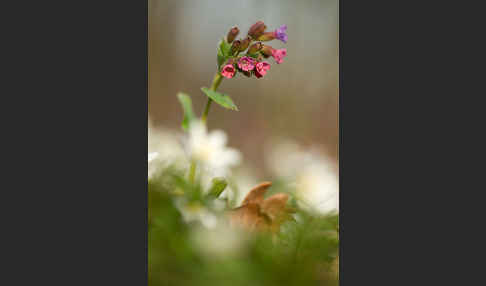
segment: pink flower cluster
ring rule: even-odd
[[[249,29],[247,37],[242,40],[234,40],[240,31],[237,27],[233,27],[227,35],[226,40],[228,44],[232,43],[229,55],[227,57],[227,61],[221,70],[221,75],[229,79],[233,78],[238,71],[249,77],[254,74],[258,78],[263,77],[270,69],[270,63],[261,60],[272,56],[277,64],[281,64],[288,53],[285,48],[281,49],[275,49],[268,45],[261,43],[277,39],[286,44],[288,38],[286,25],[282,25],[274,31],[265,32],[266,26],[263,21],[258,21]],[[244,51],[248,49],[245,56],[239,56],[240,53]],[[251,45],[252,41],[257,42]]]
[[[249,73],[253,71],[256,77],[260,78],[264,76],[270,68],[270,64],[267,62],[257,62],[253,57],[244,56],[239,59],[237,64],[239,69],[244,72]],[[236,73],[236,69],[232,63],[227,63],[223,68],[221,74],[225,77],[229,79],[233,77]]]

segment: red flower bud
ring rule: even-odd
[[[267,45],[263,45],[263,46],[260,51],[266,59],[267,58],[269,57],[272,56],[273,52],[274,49],[271,46]]]
[[[250,46],[250,48],[248,50],[248,54],[254,54],[261,50],[263,48],[263,44],[261,42],[257,42]]]
[[[254,39],[256,39],[263,34],[266,28],[266,27],[263,21],[258,21],[253,25],[251,26],[248,32],[248,35],[252,37]]]
[[[239,33],[239,31],[238,27],[234,26],[236,27],[231,28],[227,35],[227,41],[228,43],[232,43],[236,37]]]
[[[258,37],[257,40],[260,41],[268,41],[272,40],[276,38],[275,32],[265,32],[265,33]]]
[[[234,55],[238,50],[239,52],[239,49],[241,45],[241,41],[239,40],[235,40],[232,44],[231,49],[231,53]]]
[[[246,38],[241,41],[241,44],[239,50],[241,52],[247,49],[249,45],[252,40],[251,37],[247,36]]]

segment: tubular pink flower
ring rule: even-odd
[[[258,78],[260,78],[264,76],[270,68],[270,64],[267,62],[258,62],[255,67],[255,76]]]
[[[283,58],[286,56],[287,52],[285,48],[283,49],[273,49],[272,51],[272,55],[274,58],[277,64],[279,64],[283,62]]]
[[[241,70],[246,71],[250,71],[254,69],[256,62],[253,58],[245,56],[241,58],[240,58],[238,62],[238,65]]]
[[[228,64],[224,66],[221,72],[222,76],[226,77],[226,78],[230,79],[234,76],[236,71],[234,66],[230,64]]]

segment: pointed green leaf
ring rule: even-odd
[[[222,53],[220,49],[221,48],[218,48],[217,61],[218,66],[218,70],[219,70],[221,69],[221,65],[225,62],[225,58]]]
[[[218,47],[217,52],[218,50],[217,57],[218,69],[220,69],[222,64],[229,58],[231,49],[231,45],[228,43],[226,41],[223,37],[218,44]]]
[[[205,87],[202,87],[201,90],[210,98],[217,103],[225,108],[238,111],[238,107],[234,104],[232,100],[228,95],[216,92]]]
[[[223,178],[213,178],[212,181],[212,185],[208,193],[209,196],[213,196],[217,198],[224,190],[227,186],[228,185],[227,181]]]
[[[220,42],[220,48],[222,52],[222,53],[225,57],[229,57],[230,56],[231,48],[231,44],[227,43],[225,39],[223,37],[222,40]]]
[[[182,106],[184,112],[183,123],[182,121],[182,126],[184,130],[187,130],[191,121],[195,118],[195,116],[192,109],[192,102],[190,97],[186,94],[182,93],[178,93],[177,96]]]

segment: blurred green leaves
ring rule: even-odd
[[[177,206],[181,201],[191,205],[199,205],[203,208],[211,209],[216,198],[228,186],[224,178],[213,178],[206,196],[202,182],[198,181],[191,185],[182,171],[173,168],[164,169],[148,183],[148,218],[149,222],[148,239],[148,277],[150,286],[174,285],[243,286],[250,285],[273,286],[296,285],[309,285],[338,286],[336,277],[330,274],[332,264],[339,250],[338,227],[338,216],[316,216],[298,208],[295,216],[296,220],[285,223],[276,237],[269,233],[248,233],[249,237],[242,249],[235,254],[210,255],[194,243],[195,238],[200,238],[202,225],[196,222],[187,223]],[[212,249],[221,247],[221,238],[207,241]],[[272,188],[276,192],[288,191],[283,184],[275,184]],[[214,211],[221,219],[229,209]],[[203,233],[217,230],[205,229]]]
[[[232,99],[226,94],[223,94],[209,89],[205,87],[200,88],[207,96],[220,105],[225,108],[232,110],[238,111],[238,110],[237,106],[233,103]]]

